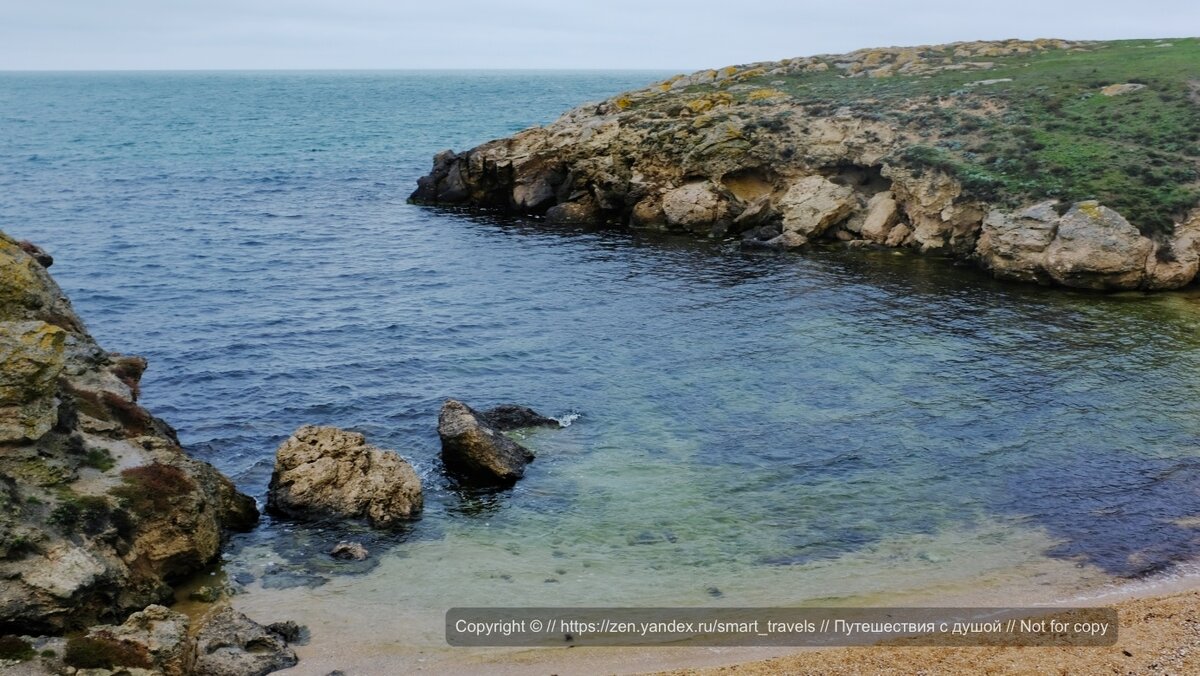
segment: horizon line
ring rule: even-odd
[[[0,73],[193,73],[216,72],[387,72],[587,72],[693,72],[704,68],[634,67],[513,67],[468,67],[371,67],[257,68],[226,68],[222,67],[204,68],[0,68]]]

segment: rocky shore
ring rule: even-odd
[[[212,466],[187,456],[172,428],[138,404],[139,380],[148,363],[142,358],[107,352],[96,343],[46,269],[54,260],[34,246],[0,234],[0,581],[0,667],[8,673],[35,674],[73,673],[80,668],[98,676],[111,673],[232,674],[265,673],[296,662],[282,637],[228,608],[218,608],[197,623],[158,604],[172,604],[177,584],[216,560],[226,533],[253,528],[259,517],[255,502]],[[209,651],[206,636],[221,645]]]
[[[1195,40],[1096,43],[1012,40],[870,50],[742,65],[679,76],[567,112],[555,122],[461,152],[441,152],[410,198],[421,204],[467,204],[564,223],[600,224],[740,240],[744,246],[789,249],[821,244],[912,249],[967,260],[1004,279],[1097,290],[1181,288],[1195,281],[1200,255],[1200,86],[1185,66],[1200,51]]]
[[[140,378],[147,367],[146,359],[108,352],[97,344],[47,270],[54,259],[35,245],[0,234],[0,580],[0,672],[19,674],[144,674],[238,676],[266,674],[297,664],[293,644],[308,633],[289,621],[263,626],[230,606],[220,585],[199,587],[190,594],[208,610],[189,616],[170,608],[180,586],[218,560],[228,533],[252,529],[260,519],[256,503],[213,467],[186,454],[173,428],[138,404]],[[303,426],[278,448],[267,508],[279,518],[318,522],[361,521],[371,528],[391,530],[419,517],[423,506],[421,481],[413,467],[396,453],[369,445],[363,435],[330,427]],[[534,456],[501,431],[560,424],[523,406],[505,405],[481,413],[450,399],[440,418],[447,466],[462,467],[469,478],[510,485]],[[344,541],[321,554],[333,561],[363,562],[371,556],[363,543]]]

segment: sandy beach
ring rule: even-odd
[[[989,646],[960,648],[892,646],[814,650],[768,660],[721,667],[657,672],[674,676],[709,674],[757,675],[762,674],[953,674],[972,673],[995,674],[1187,674],[1200,672],[1200,589],[1165,596],[1127,600],[1116,604],[1121,625],[1116,646],[1097,648],[1074,648],[1056,647],[1022,648]]]

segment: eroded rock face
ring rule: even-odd
[[[200,620],[200,625],[196,635],[195,661],[192,673],[196,676],[261,676],[296,665],[298,661],[295,653],[281,636],[225,605],[213,611]]]
[[[514,482],[524,476],[525,466],[534,459],[533,453],[494,428],[485,417],[461,402],[452,399],[446,401],[440,412],[438,430],[441,441],[443,461],[448,469],[476,482],[482,483],[503,484]]]
[[[65,365],[64,347],[66,332],[59,328],[39,321],[2,321],[0,325],[0,443],[25,440],[36,441],[48,432],[56,421],[58,412],[57,381]]]
[[[420,480],[410,464],[393,452],[380,449],[367,444],[363,435],[330,427],[305,426],[299,429],[279,447],[269,489],[269,509],[293,518],[316,520],[332,518],[364,518],[376,527],[392,527],[416,517],[422,509],[423,501]]]
[[[34,253],[0,232],[0,443],[0,631],[57,633],[103,621],[119,621],[129,613],[172,598],[170,581],[204,567],[217,556],[224,531],[251,527],[258,517],[254,502],[208,464],[193,460],[181,449],[172,428],[137,404],[137,384],[145,365],[144,359],[112,355],[97,345]]]

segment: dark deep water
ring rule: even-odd
[[[892,253],[747,254],[725,244],[546,226],[415,207],[404,202],[436,150],[466,147],[551,119],[573,105],[652,81],[658,73],[378,73],[0,74],[0,229],[42,244],[57,257],[53,271],[103,346],[150,357],[143,402],[177,427],[188,446],[262,498],[276,445],[302,423],[351,427],[414,461],[426,485],[427,514],[390,551],[414,584],[411,604],[501,603],[536,597],[595,604],[642,599],[703,603],[719,590],[732,600],[846,597],[957,579],[964,584],[1055,557],[1110,576],[1138,576],[1197,555],[1200,508],[1200,299],[1194,294],[1105,296],[1005,285],[940,261]],[[514,400],[554,415],[581,413],[574,425],[528,438],[539,458],[516,489],[493,496],[455,492],[441,474],[435,428],[439,404],[450,395],[481,406]],[[230,568],[263,571],[264,560],[315,585],[333,565],[312,563],[335,534],[268,521],[231,554]]]

